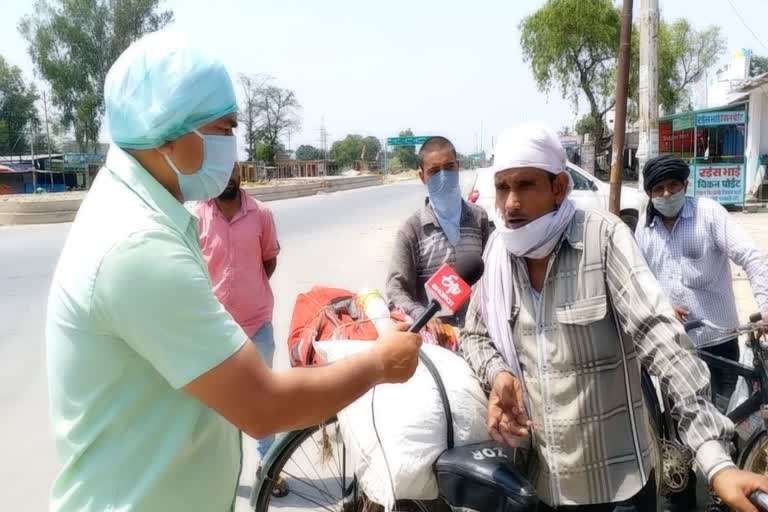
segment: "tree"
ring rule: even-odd
[[[341,166],[345,166],[350,164],[355,161],[359,160],[364,144],[362,136],[354,134],[349,134],[344,139],[334,142],[331,147],[330,154],[330,158],[335,161]]]
[[[753,55],[751,58],[750,71],[750,77],[754,77],[762,74],[768,72],[768,56]]]
[[[418,166],[418,157],[415,150],[415,146],[399,146],[394,151],[393,161],[397,162],[401,168],[408,169],[416,169]],[[408,129],[399,133],[399,137],[412,137],[414,135],[411,129]]]
[[[262,142],[258,142],[255,147],[254,156],[253,161],[265,162],[273,166],[275,159],[281,154],[285,152],[285,148],[282,143],[278,143],[277,146],[270,146]]]
[[[377,138],[372,136],[364,137],[363,143],[366,149],[365,154],[364,160],[369,161],[376,161],[381,151],[381,143]]]
[[[259,141],[260,131],[259,123],[261,90],[268,79],[260,75],[249,75],[241,74],[239,80],[242,91],[242,101],[239,110],[238,120],[243,132],[247,156],[247,160],[256,160],[256,146]]]
[[[715,64],[725,49],[725,42],[719,27],[714,26],[698,31],[692,28],[687,20],[680,19],[670,23],[661,20],[659,24],[658,75],[658,102],[665,112],[671,113],[680,108],[691,108],[689,87],[701,79],[706,71]],[[630,120],[636,119],[638,110],[639,44],[639,32],[636,27],[633,33],[629,91],[630,105],[629,110]]]
[[[610,0],[548,0],[543,7],[521,22],[521,42],[524,60],[529,62],[539,89],[547,93],[557,85],[565,98],[571,99],[577,111],[581,94],[587,99],[591,120],[581,119],[581,133],[589,133],[597,145],[598,153],[608,147],[610,138],[605,136],[607,130],[604,120],[605,114],[614,107],[614,90],[620,26],[620,11]],[[673,111],[688,102],[688,87],[703,75],[717,60],[724,48],[724,42],[718,27],[710,27],[700,31],[694,30],[686,20],[678,20],[672,23],[661,22],[659,27],[658,90],[659,102],[664,110]],[[634,27],[629,90],[629,120],[636,119],[639,66],[639,29]]]
[[[323,158],[322,150],[314,147],[310,145],[302,145],[297,148],[296,153],[296,160],[318,160]]]
[[[377,138],[370,136],[365,138],[360,135],[354,134],[349,134],[344,139],[334,142],[331,148],[330,157],[340,165],[345,166],[359,160],[372,161],[376,160],[381,149],[381,145]]]
[[[589,115],[594,119],[592,137],[600,147],[605,147],[608,141],[604,139],[604,124],[598,121],[614,106],[613,91],[615,63],[618,49],[620,13],[610,0],[548,0],[544,6],[521,22],[521,44],[524,60],[530,64],[535,81],[541,91],[548,92],[558,85],[561,90],[562,96],[573,101],[574,108],[578,109],[580,92],[586,97],[589,108]]]
[[[18,155],[30,153],[30,145],[32,132],[38,132],[39,121],[35,101],[39,98],[34,85],[25,83],[21,70],[16,66],[9,65],[4,58],[0,55],[0,155]]]
[[[256,101],[257,115],[256,122],[258,133],[258,141],[266,146],[266,162],[273,166],[276,156],[283,150],[280,140],[287,131],[298,131],[301,126],[301,120],[299,114],[302,108],[296,96],[294,91],[278,87],[267,81],[263,86],[259,87]]]
[[[581,135],[590,134],[595,133],[596,129],[595,124],[598,122],[603,122],[602,119],[597,120],[588,114],[581,117],[577,122],[575,126],[575,130],[576,134]],[[605,127],[602,128],[605,130]]]
[[[82,152],[92,149],[97,142],[104,110],[103,89],[106,74],[114,61],[131,43],[145,34],[163,28],[173,19],[172,11],[159,11],[160,0],[37,0],[33,13],[23,17],[18,27],[29,46],[29,53],[38,71],[51,87],[53,104],[59,109],[61,121],[66,129],[73,129],[76,140]]]

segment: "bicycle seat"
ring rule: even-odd
[[[435,463],[435,471],[441,496],[454,508],[466,509],[485,512],[521,512],[536,511],[538,502],[534,488],[520,473],[515,464],[515,459],[519,457],[521,448],[517,449],[508,448],[492,441],[488,441],[455,448],[445,451]]]

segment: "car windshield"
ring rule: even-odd
[[[592,190],[592,185],[591,181],[576,171],[572,169],[568,169],[573,181],[574,185],[574,190]]]

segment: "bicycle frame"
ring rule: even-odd
[[[753,369],[734,361],[702,351],[698,351],[698,356],[709,365],[722,370],[733,373],[744,378],[748,382],[750,390],[754,387],[754,383],[758,383],[760,387],[726,416],[736,424],[742,422],[756,412],[760,411],[764,404],[768,404],[768,372],[766,372],[766,363],[759,339],[752,330],[749,335],[746,347],[753,352]]]

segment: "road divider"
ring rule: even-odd
[[[72,222],[87,192],[81,193],[53,193],[37,195],[33,194],[0,196],[0,225],[44,224],[53,223]],[[382,176],[371,175],[367,176],[312,178],[298,178],[294,180],[287,180],[276,185],[257,186],[253,187],[243,186],[247,193],[258,200],[267,202],[315,195],[319,193],[327,193],[381,185],[383,181]]]

